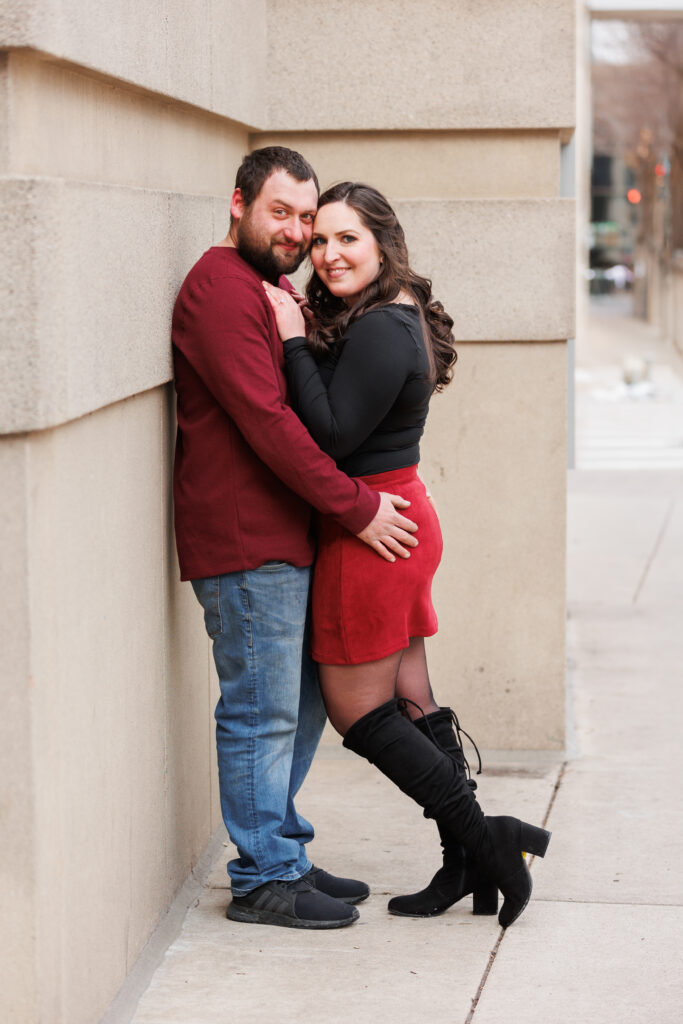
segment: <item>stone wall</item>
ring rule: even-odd
[[[190,264],[228,229],[227,201],[241,156],[248,148],[277,141],[299,148],[315,163],[324,185],[342,177],[365,178],[388,192],[401,214],[416,269],[433,277],[435,290],[455,318],[460,357],[454,385],[435,399],[422,462],[442,512],[447,554],[435,590],[442,631],[431,645],[433,683],[442,703],[452,702],[482,747],[556,749],[563,746],[565,401],[565,339],[573,334],[573,208],[559,193],[559,154],[573,127],[574,5],[570,0],[380,2],[280,0],[125,0],[85,6],[75,0],[7,0],[0,15],[0,266],[2,406],[0,410],[0,557],[3,585],[0,757],[3,772],[0,938],[8,980],[0,988],[0,1016],[11,1023],[89,1024],[99,1019],[218,824],[211,711],[217,694],[199,608],[188,584],[179,585],[171,525],[170,480],[174,426],[169,330],[172,300]]]

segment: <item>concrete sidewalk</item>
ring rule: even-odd
[[[493,918],[473,918],[469,899],[432,921],[394,918],[385,911],[388,897],[426,883],[439,861],[435,827],[378,773],[337,745],[324,745],[298,801],[317,826],[313,859],[331,871],[354,873],[370,882],[372,893],[356,925],[328,933],[231,924],[224,915],[229,896],[224,864],[231,851],[225,846],[141,999],[119,1000],[106,1020],[120,1024],[256,1024],[429,1021],[433,1024],[601,1024],[679,1024],[683,983],[683,821],[681,806],[683,695],[683,471],[590,471],[569,474],[568,750],[564,760],[538,756],[487,755],[478,793],[487,813],[512,813],[553,830],[547,857],[532,863],[535,891],[528,910],[506,934]]]
[[[340,748],[326,747],[312,770],[299,803],[318,825],[313,858],[331,870],[352,870],[370,882],[373,896],[361,906],[361,921],[350,928],[324,933],[230,924],[223,916],[229,897],[224,869],[225,849],[137,1008],[134,1024],[272,1024],[276,1022],[406,1022],[426,1018],[435,1024],[541,1024],[679,1022],[681,1018],[683,919],[681,782],[683,766],[680,732],[683,715],[683,473],[576,472],[570,478],[569,662],[571,745],[564,763],[531,758],[487,760],[479,791],[482,803],[490,813],[511,812],[554,830],[547,858],[533,862],[534,899],[522,918],[504,935],[493,918],[473,918],[469,899],[435,920],[393,918],[385,910],[388,897],[427,880],[439,861],[433,826],[379,774]]]
[[[576,422],[576,468],[581,469],[683,469],[683,360],[672,344],[662,337],[656,327],[627,315],[629,296],[614,295],[590,300],[587,330],[577,339],[575,404]]]

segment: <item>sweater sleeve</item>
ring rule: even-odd
[[[274,329],[274,317],[265,296],[246,282],[235,278],[228,289],[223,281],[205,283],[189,300],[194,308],[191,330],[186,331],[183,347],[185,354],[216,400],[230,416],[253,451],[286,485],[320,511],[333,516],[352,533],[360,533],[374,517],[379,506],[379,495],[364,484],[339,471],[333,461],[321,451],[292,409],[284,401],[274,355],[269,339]]]
[[[356,450],[370,435],[389,412],[415,365],[413,341],[403,327],[384,311],[378,310],[366,314],[350,325],[332,378],[328,387],[324,384],[315,360],[304,338],[298,337],[287,340],[284,345],[287,372],[296,410],[321,448],[338,461]]]

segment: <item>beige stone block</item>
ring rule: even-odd
[[[222,815],[215,744],[215,726],[212,721],[211,730],[211,741],[214,751],[212,761],[212,769],[210,774],[211,794],[211,823],[213,832],[222,822]],[[219,682],[212,654],[209,649],[208,659],[210,704],[213,711],[218,700],[219,694]]]
[[[211,655],[209,643],[204,630],[202,612],[189,583],[180,583],[176,564],[173,576],[167,582],[165,617],[166,667],[165,713],[166,721],[166,782],[165,801],[167,861],[171,869],[175,888],[189,874],[201,855],[215,827],[212,802],[212,781],[216,773],[216,763],[213,712],[217,697],[213,689],[209,668]],[[157,912],[165,906],[160,902]],[[135,958],[131,954],[129,967]]]
[[[574,209],[572,199],[532,199],[524,200],[399,201],[394,205],[405,231],[413,269],[433,280],[434,291],[454,320],[455,339],[501,341],[566,339],[574,335]]]
[[[0,914],[0,946],[3,951],[3,982],[0,988],[0,1019],[11,1024],[22,1024],[35,1018],[35,916],[36,905],[34,853],[36,837],[34,809],[34,785],[31,716],[34,694],[30,648],[29,611],[29,581],[27,571],[27,502],[26,437],[0,438],[0,475],[4,497],[0,505],[0,582],[4,599],[0,627],[0,701],[3,709],[0,718]]]
[[[454,320],[455,339],[466,341],[564,340],[574,335],[574,200],[559,199],[464,200],[398,200],[393,203],[406,235],[411,265],[417,272],[432,279],[434,293]],[[311,270],[308,260],[292,280],[304,288]]]
[[[8,398],[0,417],[0,432],[6,433],[52,426],[169,381],[172,373],[170,338],[171,313],[177,290],[190,267],[217,238],[211,235],[220,219],[219,237],[224,237],[227,214],[218,218],[225,201],[209,196],[171,196],[162,192],[51,180],[6,179],[0,183],[0,214],[5,242],[0,256],[0,293],[7,315],[3,318],[0,369]]]
[[[229,194],[233,186],[235,171],[248,147],[246,130],[240,125],[122,84],[71,65],[62,64],[30,52],[15,51],[5,56],[6,71],[0,78],[11,113],[6,125],[4,155],[0,148],[0,166],[6,174],[55,177],[192,194]]]
[[[251,134],[251,148],[270,145],[284,145],[301,152],[315,169],[323,189],[335,182],[345,180],[366,181],[392,199],[442,199],[554,197],[558,194],[560,145],[558,131],[406,131],[377,132],[288,132]]]
[[[485,3],[468,0],[387,0],[370,6],[361,0],[332,0],[323,6],[303,0],[268,0],[268,67],[278,71],[268,77],[267,130],[371,130],[375,129],[564,128],[574,124],[574,0],[521,0],[513,5],[502,0]]]
[[[6,244],[0,257],[0,286],[5,310],[0,365],[8,396],[0,421],[0,430],[7,433],[56,425],[169,380],[171,373],[169,332],[172,304],[184,274],[207,246],[224,236],[229,221],[226,199],[44,179],[6,178],[0,185],[0,212]],[[564,338],[572,335],[573,323],[572,258],[573,248],[572,203],[568,199],[399,201],[396,206],[407,233],[413,266],[433,278],[435,291],[455,320],[457,338],[497,340]]]
[[[39,336],[51,330],[47,313],[61,311],[60,291],[52,286],[59,267],[56,251],[59,235],[54,229],[46,231],[39,249],[34,241],[46,218],[40,209],[39,195],[46,193],[37,183],[25,180],[0,181],[0,229],[4,243],[0,249],[0,307],[3,311],[0,339],[0,375],[4,383],[5,398],[0,409],[0,433],[20,432],[30,425],[43,419],[42,396],[48,385],[48,379],[43,382]]]
[[[5,52],[0,51],[0,169],[4,174],[9,164],[9,137],[11,120],[10,115],[9,86],[9,55]]]
[[[140,824],[138,794],[149,802],[143,829],[158,864],[163,845],[163,789],[164,751],[162,719],[150,714],[150,697],[163,709],[162,684],[153,639],[159,630],[159,515],[141,515],[159,505],[158,445],[152,444],[159,410],[157,398],[127,405],[125,426],[115,409],[34,438],[32,445],[33,509],[32,564],[44,567],[40,587],[33,595],[32,620],[41,626],[35,641],[36,683],[41,701],[36,719],[38,816],[43,834],[53,838],[40,848],[39,887],[42,896],[39,958],[44,1019],[87,1021],[109,1001],[126,972],[130,914],[147,917],[149,895],[134,885]],[[84,987],[83,973],[92,962],[99,966]],[[135,438],[146,437],[149,443],[131,448]]]
[[[213,761],[208,693],[207,646],[200,610],[189,587],[178,584],[170,531],[170,458],[172,429],[167,389],[156,389],[55,430],[34,434],[29,442],[31,648],[35,692],[32,701],[35,818],[38,830],[35,885],[40,1018],[60,1024],[85,1024],[98,1019],[119,987],[161,915],[192,868],[211,833],[209,775]]]
[[[160,638],[166,684],[164,697],[166,730],[165,835],[167,873],[176,889],[195,866],[216,826],[213,802],[213,780],[216,775],[216,762],[213,711],[218,695],[211,673],[213,661],[210,643],[205,631],[202,610],[189,583],[180,581],[173,527],[173,514],[170,485],[176,433],[175,393],[171,385],[165,389],[161,460],[163,483],[161,494],[162,517],[165,527],[163,534],[162,578],[164,631]],[[139,940],[129,958],[129,968],[147,935],[139,928]]]
[[[110,0],[84,8],[78,0],[9,0],[0,11],[0,48],[33,48],[57,58],[255,126],[263,124],[265,110],[266,54],[265,0],[166,0],[162,8],[150,0]]]
[[[439,509],[445,545],[443,561],[435,579],[434,594],[440,625],[438,636],[427,642],[433,688],[441,704],[450,703],[482,748],[557,750],[564,747],[565,511],[566,493],[565,451],[566,347],[561,344],[460,345],[454,381],[442,395],[434,397],[422,450],[422,472],[433,491]]]

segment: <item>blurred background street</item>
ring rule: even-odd
[[[585,40],[584,71],[579,86],[587,116],[579,130],[578,176],[590,172],[589,194],[578,188],[579,311],[575,356],[575,465],[577,469],[683,469],[683,20],[683,5],[675,2],[645,3],[596,0],[588,4],[591,19]]]
[[[584,331],[577,338],[575,378],[576,394],[576,468],[580,470],[605,469],[683,469],[683,360],[658,327],[632,315],[632,295],[626,293],[591,297]]]

